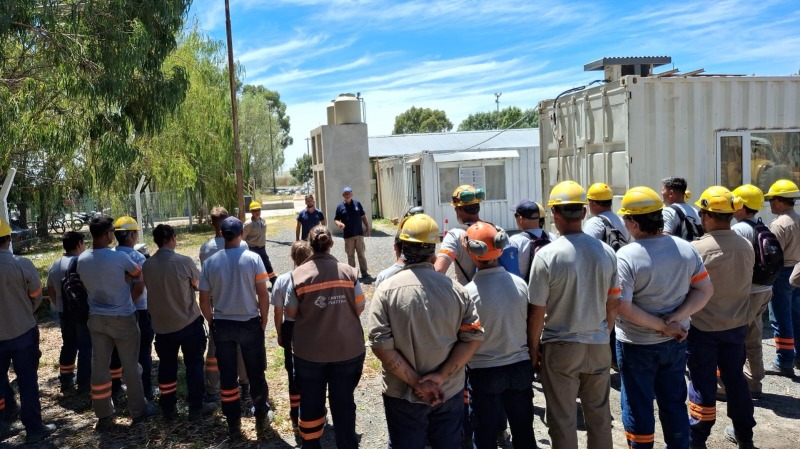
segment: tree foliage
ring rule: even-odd
[[[313,176],[312,165],[312,158],[309,154],[305,154],[296,160],[296,166],[290,169],[290,173],[295,180],[301,184],[303,184],[310,180]]]
[[[458,125],[458,131],[490,130],[495,129],[518,128],[533,128],[538,126],[538,112],[534,109],[528,109],[524,111],[516,107],[508,107],[498,111],[482,112],[471,114],[463,121]]]
[[[131,170],[136,173],[146,173],[159,190],[193,188],[206,203],[195,205],[195,210],[202,210],[203,206],[220,204],[232,211],[236,204],[235,169],[233,159],[233,141],[227,56],[223,43],[201,35],[195,27],[183,35],[178,48],[164,63],[165,70],[169,71],[174,66],[183,66],[189,76],[190,85],[183,103],[173,114],[169,115],[161,132],[155,136],[139,139],[138,144],[142,151],[142,156]]]
[[[274,192],[276,188],[274,181],[276,173],[284,164],[284,149],[293,142],[289,135],[290,127],[290,118],[286,114],[286,104],[280,100],[279,93],[260,86],[245,85],[239,103],[239,117],[240,143],[243,153],[243,159],[249,164],[251,184],[257,190],[262,190],[267,186],[272,186]]]
[[[421,108],[411,107],[411,108],[397,116],[396,117],[392,134],[432,133],[445,132],[450,131],[454,126],[448,119],[445,112],[441,110],[433,110],[429,108]]]
[[[166,118],[183,100],[188,84],[186,73],[179,64],[168,71],[161,70],[163,61],[176,46],[176,34],[181,28],[190,0],[130,0],[100,1],[56,0],[42,1],[0,1],[0,173],[12,166],[19,170],[11,196],[25,218],[28,206],[34,206],[40,222],[40,231],[68,191],[106,191],[115,181],[117,171],[135,161],[141,154],[135,142],[137,137],[151,135],[162,129]]]

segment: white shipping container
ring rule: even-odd
[[[623,76],[619,80],[560,97],[556,105],[552,99],[539,102],[543,194],[546,200],[553,185],[564,180],[573,180],[588,188],[593,182],[606,182],[614,192],[615,211],[626,189],[643,184],[661,192],[661,179],[670,176],[684,177],[696,197],[710,185],[723,185],[731,189],[750,182],[766,191],[776,179],[785,178],[800,181],[800,77],[740,77],[736,76],[658,77]]]

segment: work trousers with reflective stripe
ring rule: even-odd
[[[250,381],[250,392],[255,410],[255,417],[265,416],[269,410],[268,397],[268,386],[265,378],[266,362],[264,335],[260,318],[256,317],[246,321],[239,321],[214,319],[211,328],[212,335],[215,341],[217,358],[219,363],[220,377],[220,393],[221,407],[229,425],[239,423],[241,419],[241,400],[239,390],[237,359],[237,345],[241,350],[246,372]]]
[[[125,316],[112,316],[90,315],[88,324],[93,346],[92,372],[91,387],[92,404],[97,418],[104,418],[109,417],[114,413],[114,409],[111,398],[112,387],[111,374],[107,368],[110,364],[112,353],[116,345],[120,357],[124,379],[127,386],[127,403],[131,418],[136,418],[144,415],[146,404],[138,360],[140,337],[136,313]]]
[[[76,358],[77,356],[77,384],[79,388],[88,390],[90,385],[91,371],[92,343],[86,323],[79,323],[74,319],[67,316],[62,312],[58,312],[62,338],[62,344],[59,357],[60,373],[59,379],[62,384],[69,384],[75,382]]]
[[[39,430],[42,425],[41,409],[38,386],[38,369],[41,353],[39,349],[39,328],[35,326],[19,336],[12,339],[0,341],[0,424],[5,420],[5,410],[16,406],[8,377],[8,372],[12,362],[17,379],[20,398],[20,419],[28,432]]]
[[[745,441],[752,441],[753,428],[756,423],[753,417],[754,408],[743,370],[745,355],[744,341],[747,330],[747,325],[723,331],[707,332],[691,326],[688,333],[687,364],[691,379],[688,390],[691,433],[691,444],[700,445],[705,443],[716,420],[716,409],[717,369],[726,389],[728,415],[733,424],[737,437]]]
[[[365,354],[361,355],[352,359],[339,362],[314,362],[295,357],[294,364],[296,377],[299,383],[301,398],[299,426],[300,435],[303,440],[302,449],[321,449],[320,440],[324,430],[326,413],[325,402],[327,389],[335,431],[336,448],[341,449],[358,449],[358,439],[355,431],[356,417],[356,407],[354,399],[354,391],[358,384],[362,373]]]
[[[185,370],[187,389],[187,400],[190,410],[199,410],[202,406],[204,389],[203,382],[203,357],[207,340],[203,318],[200,317],[179,331],[163,334],[156,334],[155,348],[159,358],[158,379],[160,394],[159,403],[163,411],[169,413],[174,411],[177,402],[178,368],[178,351],[182,351]]]
[[[112,394],[116,394],[122,390],[122,363],[120,359],[118,349],[114,346],[111,357],[109,366],[109,370],[112,381]]]
[[[559,449],[578,449],[576,399],[580,399],[588,436],[587,449],[609,449],[613,448],[611,430],[611,416],[609,404],[611,351],[608,344],[590,344],[571,342],[547,342],[542,344],[542,383],[547,403],[547,420],[552,446]]]
[[[290,401],[290,417],[295,425],[299,417],[299,410],[301,397],[299,388],[294,370],[294,358],[292,350],[292,340],[295,321],[284,321],[281,326],[281,337],[284,355],[284,364],[288,379],[288,386]]]
[[[275,273],[272,265],[264,247],[255,247],[249,246],[249,250],[258,254],[262,260],[264,264],[271,284],[275,284],[274,283],[277,277]]]
[[[686,404],[687,390],[685,378],[687,343],[671,340],[662,343],[639,345],[617,341],[617,362],[620,370],[622,420],[629,449],[649,449],[654,447],[655,423],[653,401],[657,400],[660,420],[667,448],[682,449],[688,447],[690,430]]]
[[[220,385],[220,376],[216,352],[216,346],[213,337],[209,336],[207,344],[207,349],[204,372],[205,376],[205,394],[210,397],[215,397],[219,395]],[[247,374],[242,357],[241,350],[237,345],[237,371],[239,378],[239,384],[249,384],[249,380]]]
[[[800,354],[800,341],[794,337],[800,337],[800,288],[791,287],[788,280],[794,267],[784,267],[773,285],[773,295],[769,305],[770,319],[774,334],[777,357],[775,361],[781,367],[788,370],[793,370],[793,364]]]

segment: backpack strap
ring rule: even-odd
[[[601,214],[597,216],[600,218],[604,225],[603,234],[603,241],[607,241],[608,239],[608,228],[616,229],[612,224],[608,218]]]
[[[69,267],[67,271],[68,274],[77,274],[78,259],[77,255],[70,263]]]
[[[685,213],[680,206],[678,206],[674,204],[673,204],[669,207],[674,210],[679,219],[680,223],[681,228],[682,227],[686,226],[686,222],[685,224],[687,218]],[[671,234],[675,232],[674,228],[673,230],[670,230]]]
[[[459,269],[465,278],[469,281],[473,280],[472,279],[467,273],[458,260],[456,256],[453,259],[456,265]],[[452,229],[461,229],[466,231],[467,228],[473,223],[464,223]],[[449,235],[452,231],[453,230],[449,231],[448,232]],[[456,238],[455,234],[451,234]]]

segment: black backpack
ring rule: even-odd
[[[522,276],[526,283],[529,283],[530,269],[532,265],[535,254],[543,247],[551,243],[551,241],[546,231],[543,230],[540,237],[536,237],[532,232],[524,231],[529,237],[531,241],[530,243],[529,264],[529,269],[527,273],[522,273]]]
[[[701,237],[704,233],[701,225],[688,218],[682,209],[678,205],[669,205],[676,213],[680,221],[680,225],[674,235],[675,235],[687,241],[691,242]]]
[[[76,322],[85,324],[88,320],[89,311],[88,298],[88,293],[80,277],[77,273],[77,267],[78,259],[76,256],[71,262],[67,271],[61,281],[61,288],[63,308],[65,316]]]
[[[784,254],[779,241],[777,238],[762,221],[760,217],[755,223],[745,219],[744,222],[750,225],[755,231],[755,239],[753,246],[755,253],[755,263],[753,273],[752,282],[755,284],[771,286],[774,283],[784,265]]]
[[[629,243],[622,232],[613,226],[609,219],[602,215],[598,215],[604,225],[604,234],[602,240],[612,248],[616,252]]]

